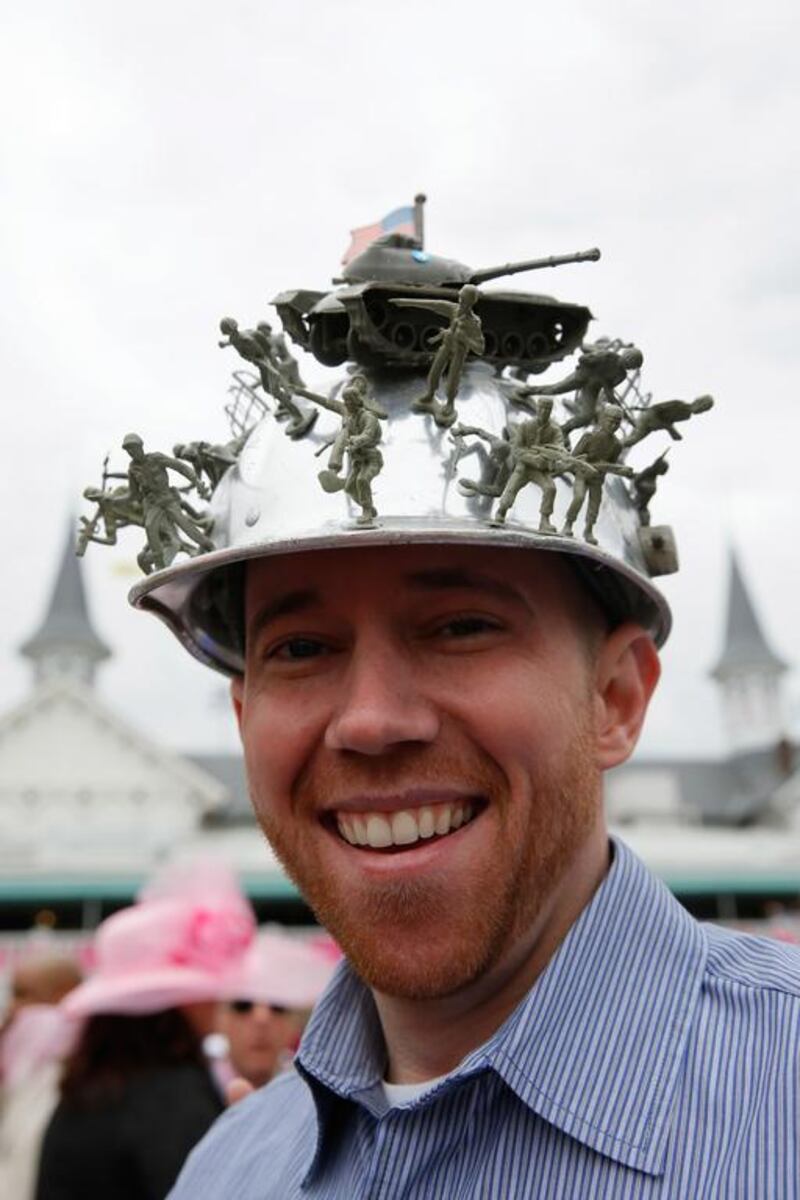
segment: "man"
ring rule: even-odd
[[[82,974],[78,963],[70,956],[53,953],[42,953],[21,960],[13,970],[10,983],[10,1000],[0,1033],[5,1031],[20,1011],[30,1005],[56,1005],[70,991],[81,982]]]
[[[234,977],[228,981],[228,1000],[220,1006],[219,1027],[228,1044],[228,1066],[237,1078],[254,1087],[261,1087],[290,1064],[309,1012],[330,980],[336,962],[312,942],[274,932],[263,932],[254,943]]]
[[[299,1196],[580,1200],[585,1197],[768,1200],[800,1196],[797,1163],[800,967],[793,951],[698,925],[622,843],[609,841],[602,808],[602,775],[633,751],[659,672],[657,648],[669,634],[669,607],[649,576],[632,500],[625,488],[606,486],[589,540],[538,531],[540,498],[526,487],[516,497],[513,527],[479,517],[447,467],[448,444],[412,406],[419,379],[375,371],[370,385],[387,418],[379,520],[368,530],[354,530],[345,503],[316,486],[313,448],[284,438],[269,417],[250,437],[243,463],[213,510],[226,537],[214,552],[135,586],[132,601],[159,614],[197,658],[229,674],[256,816],[291,876],[347,955],[305,1029],[295,1068],[229,1111],[189,1159],[172,1200],[291,1200]],[[480,363],[466,365],[457,397],[460,424],[501,439],[509,417],[505,385]],[[572,497],[570,482],[558,476],[555,512],[562,523]],[[336,434],[336,414],[320,413],[321,435]]]

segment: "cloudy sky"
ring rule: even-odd
[[[565,3],[324,0],[269,2],[40,0],[7,12],[0,56],[0,268],[2,272],[2,412],[3,609],[0,630],[0,709],[24,696],[28,670],[15,651],[42,616],[70,510],[85,484],[98,481],[103,457],[133,427],[155,448],[196,437],[225,437],[223,405],[233,359],[217,350],[216,321],[228,311],[249,325],[269,316],[268,299],[289,286],[324,287],[336,270],[350,230],[427,191],[427,246],[477,266],[601,245],[603,261],[550,273],[546,285],[561,297],[589,304],[597,319],[592,332],[634,340],[645,352],[645,384],[658,400],[713,392],[718,406],[692,426],[655,503],[653,516],[676,527],[683,571],[663,584],[675,611],[675,632],[664,654],[665,676],[642,749],[647,753],[715,754],[725,743],[708,669],[720,647],[730,545],[739,552],[767,633],[783,656],[800,665],[798,502],[800,498],[798,134],[800,111],[796,56],[800,30],[797,0],[730,1]],[[138,726],[177,746],[222,748],[234,739],[221,682],[185,656],[153,619],[127,610],[131,542],[116,552],[93,546],[84,559],[97,627],[117,652],[102,676],[102,692]],[[800,732],[800,683],[788,678],[791,725]]]

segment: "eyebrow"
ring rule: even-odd
[[[254,616],[247,629],[247,640],[252,640],[267,626],[273,621],[283,616],[296,614],[304,611],[321,601],[319,592],[313,589],[297,589],[283,594],[261,607]]]

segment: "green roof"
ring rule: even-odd
[[[101,877],[44,876],[24,878],[0,878],[0,903],[47,903],[92,900],[115,902],[132,902],[145,880],[145,875],[125,876]],[[675,895],[724,895],[729,894],[800,895],[800,870],[796,872],[727,872],[709,873],[663,872],[659,875]],[[301,900],[300,894],[294,884],[282,874],[259,873],[241,875],[241,883],[247,895],[254,900]]]
[[[140,876],[80,877],[41,876],[26,878],[0,878],[0,903],[44,903],[91,900],[132,902],[145,880],[145,875]],[[243,875],[240,882],[252,900],[275,900],[300,899],[299,892],[285,876],[277,875]]]

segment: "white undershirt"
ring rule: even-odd
[[[393,1084],[382,1080],[382,1085],[385,1097],[390,1107],[396,1107],[408,1104],[435,1088],[447,1076],[438,1077],[420,1082],[407,1084]]]

